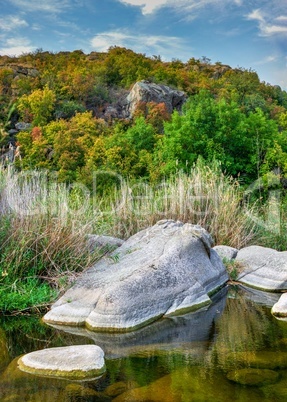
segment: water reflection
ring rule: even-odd
[[[222,401],[245,401],[251,399],[256,402],[269,401],[286,401],[287,395],[287,323],[275,319],[270,313],[270,307],[279,299],[278,295],[237,287],[229,290],[228,298],[224,289],[215,297],[211,306],[203,310],[176,317],[163,319],[138,331],[122,334],[97,333],[81,328],[58,327],[53,328],[43,324],[36,318],[6,319],[2,321],[0,333],[0,357],[2,372],[0,379],[0,402],[23,401],[31,402],[58,401],[111,401],[120,402],[155,401],[159,402]],[[95,343],[102,347],[106,353],[107,373],[100,379],[92,382],[78,383],[71,381],[41,378],[20,372],[17,367],[18,355],[42,348],[86,343]]]
[[[242,287],[238,287],[230,290],[224,312],[216,323],[216,327],[217,337],[211,348],[207,358],[210,367],[219,366],[224,370],[229,370],[243,364],[240,358],[238,362],[238,357],[248,352],[253,353],[259,350],[263,350],[276,342],[277,334],[273,331],[274,323],[270,318],[269,311],[261,302],[270,296],[264,292],[247,290]]]

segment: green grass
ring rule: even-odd
[[[47,283],[42,283],[36,278],[27,278],[24,280],[16,280],[12,283],[8,281],[2,281],[0,289],[0,310],[3,314],[19,311],[29,310],[33,310],[36,312],[42,308],[54,298],[58,293],[50,287]]]

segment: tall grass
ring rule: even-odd
[[[87,235],[91,232],[92,223],[88,220],[89,216],[77,213],[80,201],[76,194],[71,194],[64,185],[58,184],[50,178],[47,172],[17,173],[11,169],[0,171],[0,281],[1,285],[0,298],[0,310],[11,310],[48,301],[67,288],[80,272],[100,259],[101,250],[90,251]],[[40,296],[37,301],[33,298],[36,291]]]
[[[211,233],[216,244],[223,244],[239,248],[249,244],[252,240],[256,223],[249,218],[253,211],[247,206],[243,204],[242,190],[237,181],[225,176],[222,172],[219,164],[215,162],[211,167],[205,165],[200,160],[191,171],[189,175],[180,172],[157,185],[152,186],[145,183],[138,182],[134,184],[126,182],[122,183],[120,190],[116,191],[114,195],[104,201],[97,210],[99,216],[98,225],[105,228],[111,235],[127,238],[136,232],[153,224],[162,219],[173,219],[201,225]]]

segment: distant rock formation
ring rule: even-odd
[[[169,87],[165,85],[156,84],[146,80],[135,83],[126,99],[126,111],[128,116],[132,117],[139,103],[146,102],[165,103],[168,113],[172,113],[173,109],[180,110],[187,98],[186,94],[182,91],[176,90]]]
[[[16,79],[21,77],[22,76],[26,76],[35,78],[36,77],[40,74],[38,70],[35,68],[31,66],[29,66],[14,64],[10,63],[12,64],[0,64],[0,69],[10,69],[13,75],[13,78]]]
[[[200,226],[169,220],[165,220],[132,236],[111,254],[83,273],[75,285],[71,288],[53,305],[51,310],[44,316],[44,321],[52,324],[75,325],[85,325],[92,330],[115,331],[126,331],[139,328],[163,316],[197,309],[212,302],[209,295],[226,283],[229,277],[218,254],[211,248],[212,240],[209,234]]]

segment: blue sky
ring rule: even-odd
[[[192,57],[199,58],[206,56],[214,63],[219,61],[232,67],[241,67],[257,71],[261,80],[281,87],[287,91],[287,7],[286,0],[1,0],[0,9],[0,54],[18,55],[40,49],[55,52],[80,49],[87,53],[94,51],[105,51],[111,46],[122,46],[150,56],[159,55],[165,60],[179,59],[185,62]]]

